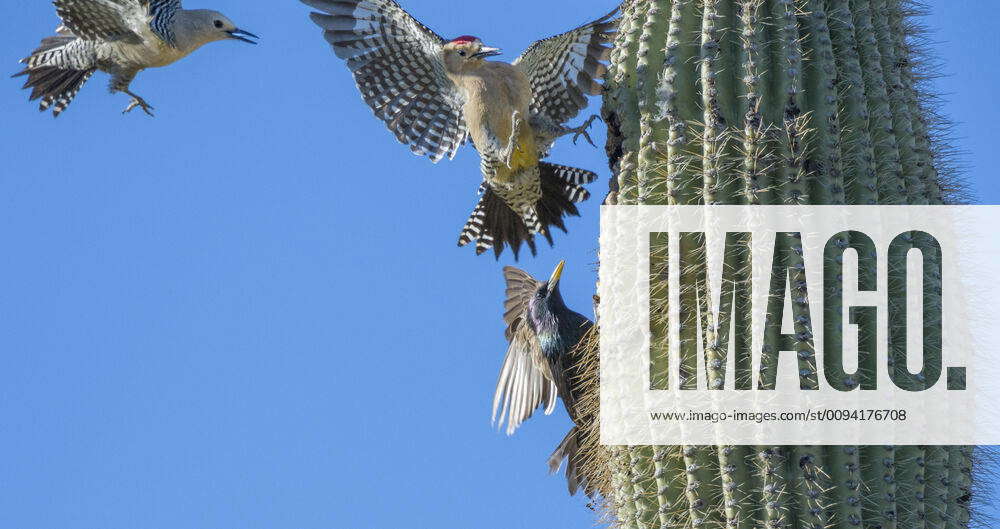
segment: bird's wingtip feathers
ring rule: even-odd
[[[327,0],[300,0],[300,2],[310,7],[323,11],[331,12],[335,10],[336,8],[334,3]]]
[[[309,18],[317,25],[325,28],[325,23],[330,17],[330,15],[323,13],[313,11],[309,13]]]
[[[611,22],[617,24],[617,20],[616,16],[620,14],[622,9],[621,5],[617,5],[612,11],[600,18],[593,23],[598,23]]]

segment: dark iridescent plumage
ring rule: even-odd
[[[578,395],[574,395],[574,348],[594,325],[590,320],[566,307],[559,290],[559,281],[564,265],[561,261],[548,281],[538,281],[522,270],[511,267],[503,268],[507,284],[504,319],[507,325],[506,334],[509,346],[498,380],[493,405],[493,419],[497,420],[497,411],[500,407],[499,424],[507,423],[506,432],[510,434],[539,407],[544,407],[546,415],[555,409],[556,397],[561,397],[571,419],[579,426],[582,420],[576,406]],[[579,428],[574,426],[549,458],[550,472],[557,472],[564,459],[568,459],[566,473],[569,490],[572,495],[581,487],[590,492],[578,471],[580,462],[577,458],[578,436]]]

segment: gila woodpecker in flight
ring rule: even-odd
[[[130,90],[130,84],[137,74],[146,68],[167,66],[185,57],[203,45],[211,42],[230,39],[256,44],[248,38],[257,36],[238,28],[227,17],[215,11],[182,9],[181,0],[54,0],[54,4],[62,23],[56,30],[56,35],[43,39],[39,47],[28,57],[19,61],[27,66],[15,76],[28,76],[24,88],[32,88],[30,100],[41,99],[40,111],[51,109],[55,117],[66,109],[85,82],[98,70],[111,74],[110,92],[123,92],[132,98],[124,113],[138,107],[151,116],[153,107]]]
[[[541,406],[546,415],[552,414],[560,397],[574,425],[549,458],[549,472],[556,473],[565,459],[568,489],[572,496],[581,486],[589,496],[593,493],[580,470],[581,458],[579,451],[581,426],[596,419],[580,410],[577,385],[579,360],[577,349],[594,327],[590,320],[568,308],[558,288],[565,262],[560,262],[547,281],[538,281],[525,271],[512,267],[505,267],[506,292],[504,320],[507,326],[505,336],[509,344],[500,372],[493,401],[493,422],[497,422],[499,409],[499,427],[507,422],[506,433],[510,435]]]
[[[411,16],[392,0],[301,0],[319,11],[310,14],[339,58],[345,60],[365,101],[403,144],[408,144],[412,152],[435,161],[454,157],[459,147],[470,138],[480,156],[482,179],[479,202],[460,234],[459,247],[475,241],[477,255],[493,249],[498,259],[506,244],[517,256],[523,242],[535,253],[534,235],[541,233],[552,245],[551,225],[565,231],[564,215],[579,215],[575,204],[590,197],[583,185],[597,179],[591,171],[543,162],[557,138],[569,134],[591,140],[587,130],[596,115],[575,129],[563,126],[588,105],[587,96],[600,94],[613,32],[616,26],[616,11],[576,29],[535,43],[511,64],[485,60],[500,53],[499,49],[484,45],[478,37],[464,36],[447,41]]]

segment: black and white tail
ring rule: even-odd
[[[535,208],[535,215],[526,220],[511,208],[486,184],[480,187],[481,198],[461,232],[458,245],[462,247],[476,240],[476,255],[484,253],[492,247],[498,259],[505,246],[510,246],[517,260],[522,243],[526,243],[533,256],[537,252],[533,231],[543,234],[551,246],[553,243],[549,227],[553,225],[566,233],[563,217],[567,215],[580,216],[575,204],[587,200],[590,194],[582,185],[593,182],[597,177],[595,173],[581,169],[554,164],[539,162],[541,197]]]
[[[68,45],[78,40],[75,36],[54,36],[43,39],[39,47],[28,57],[19,62],[26,64],[26,68],[12,77],[27,76],[28,78],[23,87],[32,89],[30,100],[40,100],[39,110],[43,112],[51,108],[55,118],[66,109],[81,88],[97,69],[95,68],[80,68],[81,61],[69,57],[73,50],[66,49]]]
[[[583,488],[588,496],[592,496],[593,492],[588,485],[585,478],[581,472],[582,458],[579,453],[579,430],[575,425],[567,434],[550,456],[548,460],[549,474],[557,473],[565,459],[566,467],[565,472],[569,494],[574,496],[578,490]]]

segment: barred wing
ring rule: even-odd
[[[165,26],[172,18],[173,14],[182,9],[181,0],[54,0],[54,5],[63,23],[56,31],[61,35],[71,34],[85,40],[123,41],[128,43],[137,44],[142,42],[141,32],[147,27],[163,38],[157,26]]]
[[[510,436],[540,406],[544,406],[544,414],[552,414],[558,401],[558,388],[534,332],[525,320],[527,316],[527,306],[540,283],[522,270],[505,266],[504,273],[507,283],[504,320],[507,324],[506,335],[509,345],[498,379],[493,402],[493,422],[497,421],[499,408],[499,427],[507,422],[506,433]]]
[[[571,31],[533,43],[513,64],[520,67],[529,78],[533,94],[531,113],[545,115],[556,123],[562,124],[578,115],[587,105],[586,95],[599,95],[604,87],[599,82],[607,71],[604,61],[608,59],[612,37],[616,29],[618,8],[595,21]]]
[[[428,156],[434,163],[445,157],[453,158],[466,137],[467,129],[462,115],[463,97],[445,72],[442,57],[443,39],[411,16],[392,0],[301,0],[306,4],[323,12],[311,14],[312,20],[324,30],[324,35],[338,57],[345,60],[365,101],[403,144],[408,144],[414,154]]]
[[[76,36],[84,40],[101,40],[114,41],[123,40],[127,42],[140,42],[142,38],[134,31],[133,24],[139,20],[138,13],[138,5],[130,0],[119,1],[113,0],[54,0],[57,13],[62,20],[64,26]]]

